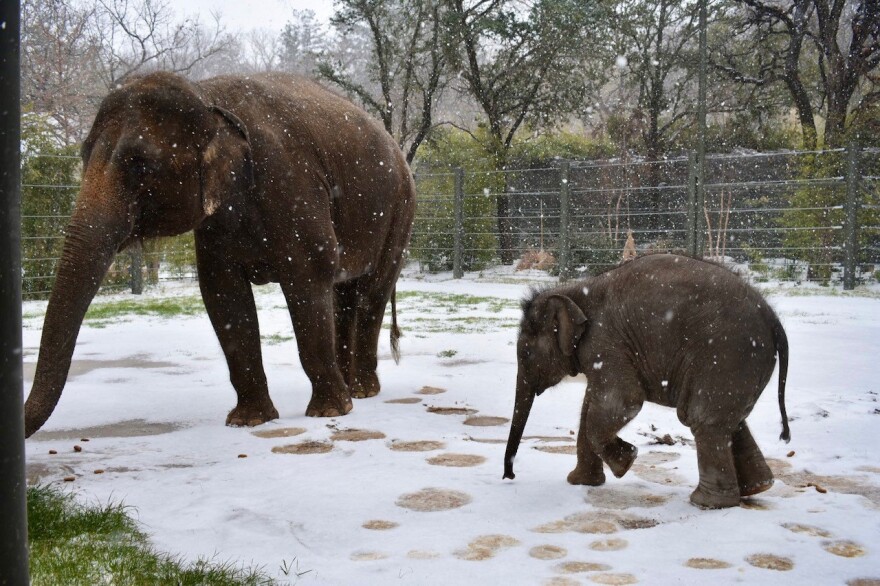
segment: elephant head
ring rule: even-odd
[[[557,384],[567,375],[578,375],[577,345],[587,329],[587,319],[582,310],[571,297],[559,294],[535,293],[523,303],[523,313],[517,347],[518,367],[517,371],[515,405],[504,461],[504,478],[514,479],[513,462],[528,419],[534,398],[548,388]]]
[[[254,177],[247,130],[236,116],[211,104],[199,87],[173,74],[157,73],[134,79],[105,97],[82,149],[83,171],[81,189],[69,224],[45,318],[33,386],[25,406],[25,433],[28,438],[44,424],[57,404],[66,381],[77,336],[85,314],[117,252],[140,239],[181,234],[196,227],[237,191],[248,189]]]

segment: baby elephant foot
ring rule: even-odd
[[[367,398],[375,396],[380,392],[380,386],[377,375],[374,372],[369,374],[363,374],[359,375],[351,386],[351,396],[354,398]]]
[[[617,478],[621,478],[630,468],[634,462],[638,453],[638,449],[631,444],[619,438],[615,438],[615,440],[606,445],[602,451],[601,456],[602,460],[608,465],[612,472]]]
[[[769,479],[756,484],[742,485],[739,488],[741,497],[747,497],[755,495],[769,490],[774,485],[774,478]]]
[[[690,501],[695,505],[701,508],[708,509],[716,509],[734,507],[739,505],[740,501],[740,496],[738,491],[727,491],[721,492],[709,489],[701,485],[690,495]]]
[[[242,427],[246,426],[251,427],[256,426],[272,420],[278,419],[279,415],[271,401],[266,405],[260,407],[238,404],[228,415],[225,424],[229,426]]]
[[[351,411],[353,407],[351,399],[346,392],[346,395],[339,394],[335,394],[328,396],[324,396],[313,394],[306,411],[306,416],[313,417],[336,417],[345,415]]]
[[[604,473],[601,469],[597,472],[593,470],[577,467],[569,473],[567,477],[568,483],[574,485],[598,486],[604,484],[606,479]]]

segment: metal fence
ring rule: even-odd
[[[757,279],[832,282],[842,281],[849,289],[857,283],[879,280],[880,253],[880,150],[851,148],[824,151],[760,153],[707,156],[701,184],[700,168],[694,155],[652,161],[636,158],[598,161],[556,161],[546,166],[490,172],[416,169],[417,213],[409,255],[426,271],[453,271],[454,276],[499,265],[544,269],[563,278],[600,271],[620,261],[629,236],[636,252],[668,250],[719,258],[745,264]],[[44,298],[51,289],[67,223],[79,185],[77,172],[74,179],[43,174],[38,182],[22,182],[23,295],[27,298]],[[192,233],[175,238],[157,240],[119,255],[105,280],[103,290],[140,289],[147,283],[196,278]]]

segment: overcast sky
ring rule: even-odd
[[[181,15],[199,14],[203,23],[210,23],[211,11],[218,12],[222,15],[222,22],[229,32],[244,31],[256,28],[263,28],[280,31],[291,16],[293,10],[312,10],[320,20],[327,21],[333,12],[333,0],[186,0],[188,1],[171,3]]]

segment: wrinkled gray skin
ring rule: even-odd
[[[211,78],[194,84],[174,74],[159,72],[132,80],[105,97],[83,148],[83,179],[47,309],[33,387],[25,405],[25,432],[29,437],[48,419],[62,394],[82,319],[117,251],[136,241],[194,230],[199,283],[206,309],[226,359],[238,402],[226,418],[229,425],[257,425],[279,417],[267,390],[252,284],[279,283],[290,311],[301,363],[313,386],[307,416],[343,416],[353,408],[351,398],[378,394],[377,346],[386,304],[392,298],[415,209],[414,184],[408,167],[395,141],[360,108],[305,79],[279,74]],[[393,349],[399,334],[394,324],[391,333]]]
[[[690,500],[705,509],[736,506],[741,498],[769,489],[774,479],[745,421],[772,375],[778,353],[780,364],[778,397],[783,427],[781,438],[788,442],[790,435],[784,403],[788,356],[787,337],[775,313],[760,295],[735,274],[715,264],[678,255],[659,254],[641,257],[596,277],[537,292],[524,302],[519,340],[516,401],[505,458],[504,478],[514,478],[513,463],[534,398],[569,375],[585,374],[588,380],[577,443],[577,466],[568,476],[568,483],[597,486],[604,483],[603,461],[618,478],[626,473],[636,458],[637,448],[617,437],[619,430],[637,415],[645,401],[676,408],[679,420],[693,431],[696,443],[700,481]]]

